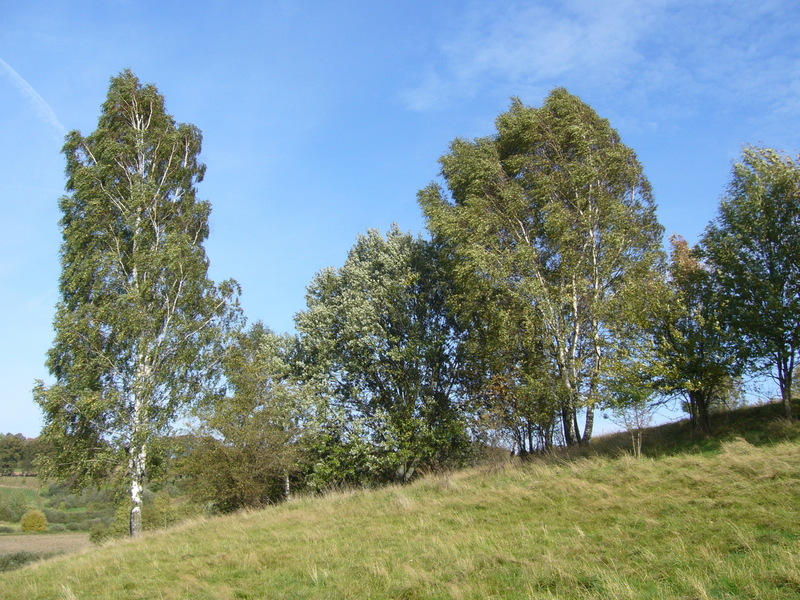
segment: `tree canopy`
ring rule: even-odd
[[[792,419],[791,393],[793,372],[800,343],[800,164],[794,159],[769,148],[747,147],[743,150],[741,161],[735,164],[727,193],[720,204],[717,217],[708,227],[702,240],[703,255],[713,269],[719,289],[721,307],[728,322],[737,335],[740,355],[751,361],[761,361],[761,366],[773,373],[779,385],[787,419]]]
[[[207,237],[210,204],[197,198],[196,186],[203,178],[205,167],[199,160],[202,136],[193,125],[179,124],[166,112],[164,99],[153,85],[143,85],[131,71],[113,78],[95,131],[87,136],[72,130],[64,146],[68,193],[60,200],[62,232],[60,294],[54,323],[56,335],[47,363],[56,383],[50,386],[39,383],[34,393],[46,419],[42,435],[57,449],[57,457],[45,465],[47,474],[84,480],[124,472],[131,494],[131,534],[137,534],[141,527],[141,493],[152,458],[153,441],[169,428],[181,408],[197,399],[213,379],[225,328],[236,318],[236,284],[230,281],[217,286],[207,277],[208,263],[203,244]]]
[[[445,460],[466,443],[465,431],[457,404],[460,365],[456,353],[457,331],[445,305],[447,280],[434,245],[400,232],[395,226],[384,236],[374,229],[359,238],[342,268],[322,270],[308,288],[307,309],[296,317],[309,378],[314,378],[321,382],[335,406],[346,414],[345,427],[367,440],[377,458],[384,477],[408,479],[419,465],[430,465]]]
[[[473,140],[456,139],[441,161],[447,191],[434,183],[419,194],[432,234],[448,241],[462,259],[498,290],[515,298],[528,314],[528,344],[543,343],[560,383],[559,409],[566,443],[588,442],[592,435],[594,408],[602,399],[605,380],[613,364],[615,351],[638,321],[637,303],[641,303],[661,258],[662,227],[657,222],[650,186],[633,151],[622,143],[616,131],[589,106],[563,89],[555,89],[540,109],[523,105],[518,99],[497,119],[497,134]],[[585,411],[586,419],[582,434],[577,419],[579,411]]]
[[[54,322],[56,335],[46,363],[56,382],[33,390],[46,418],[39,451],[42,474],[85,484],[111,478],[129,493],[130,534],[140,533],[144,487],[165,454],[165,473],[178,474],[203,504],[225,512],[279,501],[297,490],[408,481],[421,471],[462,464],[482,451],[510,447],[519,455],[592,441],[595,410],[606,408],[631,431],[635,454],[641,453],[641,434],[658,402],[681,396],[693,422],[708,435],[711,410],[737,386],[747,361],[776,375],[790,419],[791,392],[800,332],[800,170],[796,161],[770,149],[746,148],[715,219],[696,248],[673,236],[671,261],[667,262],[650,185],[636,156],[606,119],[564,88],[554,89],[539,108],[515,100],[496,120],[496,132],[483,138],[454,140],[440,160],[442,180],[418,192],[431,239],[404,234],[398,227],[360,234],[342,266],[320,270],[307,288],[306,309],[296,315],[297,335],[277,335],[259,321],[245,329],[235,281],[212,282],[205,248],[211,204],[196,195],[206,169],[199,159],[202,137],[196,126],[175,122],[158,90],[127,71],[113,78],[94,133],[70,132],[65,143],[67,194],[60,200],[62,237],[60,295]],[[9,473],[25,463],[20,437],[0,435],[0,468]],[[191,416],[191,433],[171,437],[177,417]]]
[[[197,418],[192,450],[181,459],[183,471],[190,476],[192,495],[223,513],[247,507],[261,506],[282,500],[290,494],[292,479],[302,474],[316,432],[315,397],[296,382],[293,362],[296,351],[296,341],[292,336],[275,334],[259,321],[249,328],[236,334],[223,360],[226,387],[223,394],[211,395],[198,405],[194,413]]]
[[[687,398],[690,419],[702,432],[711,433],[710,413],[715,402],[719,403],[730,390],[732,382],[741,374],[743,365],[736,355],[735,337],[725,323],[722,305],[717,294],[713,271],[700,260],[698,248],[693,248],[682,238],[673,235],[671,240],[672,248],[669,272],[669,293],[663,306],[654,306],[655,341],[652,373],[656,387],[665,394],[682,394]]]

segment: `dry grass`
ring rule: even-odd
[[[42,553],[49,552],[61,552],[70,553],[91,547],[88,533],[35,534],[28,534],[0,535],[0,555],[18,552]]]
[[[41,486],[41,482],[37,477],[5,476],[0,476],[0,487],[18,488],[22,488],[34,490],[39,490]]]
[[[303,498],[267,510],[190,523],[134,541],[115,542],[72,557],[58,558],[0,576],[4,599],[95,598],[231,599],[240,598],[439,598],[646,599],[755,598],[771,600],[800,598],[800,444],[790,443],[758,447],[739,439],[723,444],[719,453],[644,459],[591,457],[568,460],[555,458],[428,477],[412,485],[369,492],[349,491],[318,498]]]

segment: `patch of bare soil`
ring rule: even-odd
[[[58,534],[20,534],[0,535],[0,554],[6,554],[25,551],[34,553],[51,552],[63,552],[68,553],[78,551],[91,545],[88,533],[60,533]]]

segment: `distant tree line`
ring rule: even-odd
[[[35,438],[27,438],[21,434],[8,434],[0,434],[0,476],[7,476],[29,474],[35,472],[35,467],[34,462],[37,455],[40,451],[42,444]]]
[[[114,78],[96,131],[86,137],[75,131],[67,136],[67,194],[62,200],[61,300],[56,313],[56,340],[47,360],[55,384],[38,384],[34,394],[46,417],[42,436],[57,450],[40,462],[45,473],[83,483],[113,478],[129,489],[132,535],[140,531],[144,482],[168,470],[188,479],[194,496],[221,511],[276,502],[300,491],[407,481],[421,472],[467,464],[488,449],[503,447],[522,454],[591,442],[598,409],[639,415],[652,404],[679,397],[696,428],[710,434],[710,412],[738,393],[743,374],[758,371],[776,376],[787,418],[792,419],[791,390],[800,332],[800,167],[794,159],[771,149],[745,147],[717,216],[695,248],[676,236],[667,255],[651,187],[636,156],[606,120],[566,89],[554,89],[539,108],[514,100],[489,137],[455,140],[441,160],[441,181],[421,189],[418,199],[431,235],[419,238],[393,227],[360,235],[342,266],[322,269],[308,285],[306,309],[296,315],[296,335],[276,333],[260,322],[247,326],[238,304],[238,284],[208,280],[205,250],[210,204],[195,197],[205,169],[198,159],[202,136],[194,126],[175,123],[157,90],[127,71]],[[180,416],[193,427],[175,436]]]

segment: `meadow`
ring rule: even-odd
[[[193,521],[134,540],[119,540],[0,575],[0,595],[6,599],[96,598],[231,599],[238,598],[479,599],[717,599],[756,598],[763,600],[800,598],[800,448],[793,423],[771,428],[785,435],[757,435],[750,441],[738,436],[688,449],[684,444],[637,460],[619,449],[582,456],[550,455],[523,462],[500,462],[458,472],[431,474],[409,485],[372,490],[341,491],[322,497],[303,497],[268,509]]]

